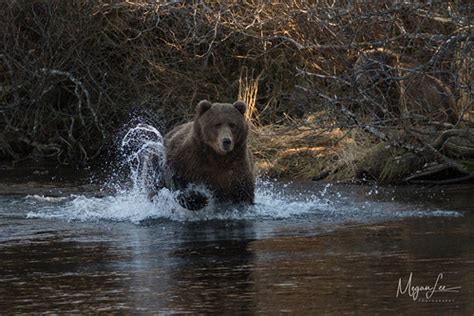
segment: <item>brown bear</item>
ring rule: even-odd
[[[416,71],[418,62],[410,58],[404,58],[387,49],[371,49],[363,52],[358,58],[354,65],[355,83],[359,91],[371,101],[371,111],[382,119],[390,114],[396,117],[402,113],[406,116],[414,115],[422,115],[428,118],[441,121],[448,121],[455,124],[459,117],[454,96],[450,88],[440,80],[428,74]]]
[[[246,110],[246,104],[240,100],[232,104],[220,103],[212,103],[204,99],[197,106],[194,121],[177,126],[165,135],[166,161],[166,169],[168,173],[164,180],[165,186],[171,189],[183,189],[190,184],[203,184],[213,192],[216,199],[221,202],[244,203],[254,203],[255,169],[253,157],[248,147],[247,141],[249,130],[244,114]],[[183,198],[188,201],[180,200],[180,204],[190,209],[198,209],[206,205],[207,201],[202,199],[199,195],[188,194]]]

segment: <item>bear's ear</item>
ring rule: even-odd
[[[233,105],[241,114],[245,114],[247,108],[246,104],[242,101],[236,101]]]
[[[212,104],[207,100],[203,100],[199,102],[196,108],[196,113],[199,115],[203,114],[205,112],[211,108]]]

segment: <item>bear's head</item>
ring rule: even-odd
[[[202,100],[198,105],[196,109],[196,116],[194,122],[194,136],[207,145],[215,152],[220,155],[224,155],[241,148],[246,145],[248,133],[248,126],[245,119],[244,114],[246,110],[246,104],[240,100],[232,104],[220,103],[212,103],[206,100]]]

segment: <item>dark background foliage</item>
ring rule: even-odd
[[[285,1],[278,3],[253,1],[237,2],[223,1],[171,2],[119,1],[1,0],[0,7],[1,50],[0,57],[0,160],[15,161],[40,157],[70,164],[87,164],[101,156],[114,142],[119,129],[130,119],[131,113],[151,113],[161,122],[164,132],[175,124],[192,118],[195,104],[205,98],[214,101],[231,102],[240,97],[246,99],[251,109],[250,119],[258,126],[283,123],[304,118],[313,113],[327,113],[318,125],[350,128],[371,123],[370,111],[359,111],[367,101],[354,89],[352,68],[357,56],[366,49],[384,48],[417,61],[418,69],[442,80],[453,90],[464,122],[472,121],[472,56],[473,8],[469,1],[404,2],[400,1]],[[340,110],[350,109],[358,116],[355,120]]]

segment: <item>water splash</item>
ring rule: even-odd
[[[413,206],[402,205],[392,202],[388,203],[376,202],[355,202],[354,197],[349,194],[341,194],[334,186],[329,184],[317,191],[313,190],[307,191],[295,190],[292,185],[269,181],[257,180],[255,205],[243,206],[228,204],[217,205],[212,198],[212,193],[204,187],[197,186],[192,187],[209,198],[209,205],[196,212],[185,209],[176,201],[180,191],[171,191],[165,188],[159,189],[151,200],[148,193],[150,188],[155,189],[162,178],[166,159],[162,134],[153,126],[141,123],[127,131],[120,143],[120,148],[123,158],[122,162],[129,170],[129,181],[115,179],[111,181],[116,193],[103,197],[92,197],[84,195],[72,195],[68,197],[56,199],[41,196],[29,196],[25,199],[35,208],[26,215],[30,218],[54,218],[66,220],[93,221],[102,220],[140,222],[152,219],[179,221],[226,220],[273,220],[306,218],[319,223],[343,223],[354,222],[363,223],[414,216],[461,216],[458,212],[440,210],[433,212],[414,209]],[[130,186],[123,186],[123,182],[129,182]]]
[[[129,130],[122,139],[120,148],[123,157],[123,161],[129,168],[132,185],[131,190],[135,193],[147,193],[147,189],[155,187],[161,180],[166,159],[163,136],[154,126],[141,123]]]
[[[184,209],[176,202],[177,192],[173,192],[167,189],[161,189],[152,201],[138,191],[126,190],[102,198],[79,195],[70,196],[67,200],[52,200],[47,206],[43,197],[37,202],[43,206],[38,210],[29,212],[27,216],[31,218],[50,218],[71,221],[75,220],[84,221],[127,221],[139,224],[143,221],[153,220],[190,221],[223,220],[250,220],[265,221],[288,220],[309,220],[316,224],[372,223],[410,217],[424,217],[428,216],[443,217],[452,217],[463,216],[460,212],[445,210],[429,210],[392,202],[375,202],[371,201],[355,202],[354,197],[347,193],[341,193],[334,188],[316,193],[295,191],[291,185],[287,186],[272,182],[259,181],[256,190],[256,203],[250,206],[226,205],[216,205],[212,203],[202,210],[195,212]],[[28,199],[33,200],[38,197],[32,196]]]
[[[50,200],[49,205],[44,205],[46,200],[42,197],[32,196],[26,197],[31,201],[36,200],[37,204],[42,203],[40,211],[31,211],[26,215],[31,218],[54,218],[68,220],[93,221],[100,220],[140,222],[144,220],[157,219],[163,219],[175,221],[231,220],[272,219],[282,219],[309,214],[317,209],[328,211],[331,207],[329,203],[313,196],[284,197],[279,189],[275,188],[272,183],[259,181],[256,192],[256,204],[249,206],[226,204],[215,205],[210,192],[203,188],[195,188],[204,194],[208,194],[210,198],[209,205],[198,211],[189,211],[176,202],[180,191],[171,191],[165,188],[158,191],[156,196],[151,200],[139,189],[122,190],[113,195],[102,197],[90,197],[83,195],[72,195],[65,200]]]

